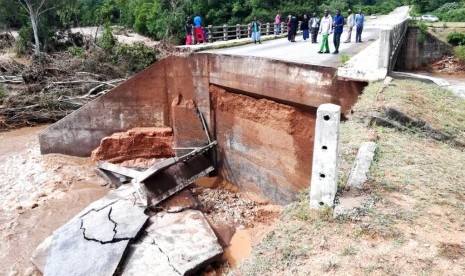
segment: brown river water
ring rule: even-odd
[[[103,196],[108,192],[108,188],[100,186],[104,183],[93,174],[94,163],[86,158],[79,158],[53,154],[44,156],[40,156],[37,134],[46,127],[40,126],[5,132],[0,132],[0,171],[2,175],[0,179],[0,211],[0,275],[38,275],[29,259],[36,247],[57,228],[66,222],[87,205]]]
[[[38,134],[48,126],[39,126],[4,132],[0,132],[0,193],[0,275],[41,275],[34,267],[30,261],[30,257],[37,246],[56,229],[65,223],[90,203],[108,194],[109,188],[103,186],[104,182],[94,173],[95,163],[88,158],[80,158],[56,154],[40,155]],[[253,225],[232,230],[230,244],[225,249],[224,259],[233,267],[250,254],[252,250],[252,246],[262,240],[277,222],[281,207],[269,204],[260,203],[260,209],[264,210],[267,215],[256,218]],[[246,196],[255,201],[261,201],[254,194]]]

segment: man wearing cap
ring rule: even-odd
[[[355,22],[353,13],[352,13],[351,9],[348,10],[347,25],[347,39],[343,42],[345,43],[349,43],[351,40],[351,35],[354,25],[355,27]]]

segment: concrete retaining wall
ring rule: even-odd
[[[121,132],[136,127],[149,127],[172,126],[171,111],[170,107],[173,100],[177,95],[182,94],[184,99],[193,99],[204,115],[211,130],[215,128],[212,124],[210,100],[208,89],[210,83],[247,93],[257,97],[263,97],[290,104],[316,107],[323,103],[335,103],[342,107],[343,112],[349,110],[366,83],[351,81],[342,81],[334,78],[335,69],[331,68],[285,62],[267,59],[208,54],[197,54],[186,57],[171,56],[154,64],[119,86],[46,129],[39,136],[41,153],[59,153],[78,156],[90,156],[92,150],[96,148],[102,138],[116,132]]]
[[[208,54],[197,54],[186,57],[168,57],[151,66],[124,83],[43,131],[39,136],[42,153],[60,153],[78,156],[88,156],[99,144],[102,138],[116,132],[121,132],[136,127],[155,127],[168,126],[174,129],[175,140],[179,142],[179,146],[189,146],[188,129],[175,125],[186,121],[178,116],[185,111],[170,106],[179,94],[185,101],[193,101],[204,115],[212,136],[219,141],[219,171],[229,181],[246,189],[255,191],[279,203],[288,203],[295,199],[296,192],[308,185],[312,160],[315,108],[324,103],[333,103],[341,106],[343,111],[348,111],[355,102],[366,84],[361,82],[337,80],[334,76],[336,69],[309,65],[305,65],[267,59]],[[223,91],[222,101],[210,91],[211,86]],[[201,140],[202,133],[196,133],[194,139]]]
[[[448,44],[438,39],[429,33],[425,33],[425,39],[423,45],[417,41],[420,34],[419,28],[415,27],[409,27],[407,31],[406,40],[405,38],[396,64],[395,69],[400,71],[405,70],[412,70],[424,68],[443,57],[444,55],[452,53],[452,47]]]

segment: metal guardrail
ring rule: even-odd
[[[252,25],[250,24],[243,25],[239,24],[235,25],[225,25],[219,26],[214,26],[210,25],[204,28],[206,32],[205,38],[207,43],[212,43],[216,41],[226,41],[231,40],[251,37],[252,31]],[[260,31],[261,35],[270,35],[275,34],[275,24],[268,22],[260,24]],[[280,25],[280,30],[279,35],[287,34],[287,26],[283,21]],[[192,26],[192,38],[193,44],[196,44],[195,28]],[[300,30],[301,25],[301,21],[298,21],[298,30]]]

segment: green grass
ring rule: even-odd
[[[453,237],[461,237],[456,225],[465,218],[465,172],[463,168],[465,157],[463,150],[412,132],[400,132],[394,129],[368,126],[367,121],[373,115],[380,115],[385,107],[392,107],[418,119],[423,120],[432,126],[463,138],[465,130],[464,120],[465,116],[464,100],[434,85],[411,81],[395,80],[380,93],[381,83],[372,83],[367,87],[349,119],[343,122],[340,129],[339,170],[340,183],[346,181],[361,142],[375,139],[379,147],[374,164],[371,168],[371,181],[369,193],[375,200],[375,205],[361,221],[344,220],[335,222],[330,218],[330,210],[311,211],[308,207],[308,190],[302,193],[300,201],[289,206],[276,227],[265,240],[254,247],[252,256],[239,265],[238,275],[300,275],[323,274],[331,272],[350,275],[397,274],[445,274],[443,268],[429,261],[431,251],[421,245],[426,244],[437,246],[437,239],[453,243],[460,242]],[[445,259],[447,269],[460,269],[461,262],[453,262]],[[420,244],[418,253],[409,245],[413,240]]]

